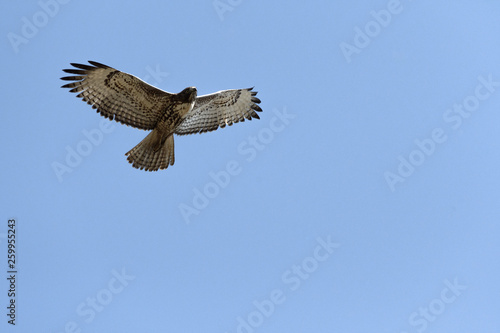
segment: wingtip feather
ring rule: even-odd
[[[110,68],[110,67],[101,63],[95,61],[89,60],[88,62],[94,66],[100,68]]]
[[[260,112],[262,112],[262,109],[260,108],[261,107],[255,104],[253,104],[252,107],[253,110]]]

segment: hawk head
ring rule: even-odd
[[[179,93],[174,95],[173,98],[174,104],[178,105],[177,106],[177,111],[181,118],[184,118],[193,108],[195,104],[197,96],[197,89],[194,87],[188,87]]]
[[[196,87],[187,87],[189,88],[185,88],[184,90],[177,94],[178,99],[183,103],[194,103],[195,100],[197,96],[197,91]]]

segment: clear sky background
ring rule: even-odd
[[[0,246],[0,332],[319,332],[500,332],[500,152],[500,4],[495,1],[261,1],[227,0],[144,2],[43,0],[3,3],[1,24],[2,55],[0,136],[2,140]],[[61,86],[62,69],[91,59],[135,75],[169,92],[196,85],[199,94],[255,86],[263,110],[261,118],[210,133],[175,138],[176,165],[154,174],[132,168],[124,155],[148,133],[106,120]],[[16,219],[16,326],[8,325],[7,220]]]

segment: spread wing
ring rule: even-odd
[[[150,85],[134,76],[93,61],[88,61],[92,66],[81,64],[71,63],[77,69],[63,69],[64,72],[77,75],[60,78],[65,81],[75,81],[64,85],[61,88],[70,88],[69,92],[79,93],[77,96],[97,110],[102,116],[139,129],[148,130],[155,128],[163,110],[171,103],[171,94]]]
[[[175,133],[179,135],[202,133],[215,130],[242,121],[246,119],[259,118],[257,111],[263,111],[257,104],[261,102],[256,96],[258,92],[252,91],[253,87],[248,89],[226,90],[203,96],[196,98],[195,105],[191,111],[186,115],[184,121],[176,128]]]

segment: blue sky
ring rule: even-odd
[[[0,198],[3,205],[0,230],[2,332],[395,332],[499,332],[500,176],[500,90],[499,3],[492,1],[330,1],[326,2],[221,0],[153,2],[40,0],[4,5],[1,23],[3,68],[1,79],[3,156]],[[164,90],[175,92],[196,85],[199,94],[255,86],[263,111],[260,120],[247,121],[209,134],[175,137],[176,165],[152,174],[132,168],[124,155],[148,133],[107,121],[61,86],[62,69],[92,59],[135,75]],[[16,220],[16,328],[8,323],[7,220]]]

